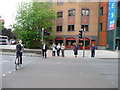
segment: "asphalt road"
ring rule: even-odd
[[[3,55],[1,56],[2,58],[2,76],[6,76],[8,74],[13,72],[14,70],[15,72],[15,63],[14,65],[15,60],[15,56],[11,55]],[[33,57],[27,56],[23,56],[23,61],[24,65],[23,63],[22,67],[33,62],[34,61],[39,59],[39,57]]]
[[[41,57],[31,57],[25,56],[23,57],[24,61],[23,67],[16,71],[14,71],[14,62],[15,56],[9,56],[3,55],[2,61],[3,65],[2,70],[3,70],[2,77],[2,87],[5,88],[111,88],[118,87],[118,60],[116,59],[102,59],[88,58],[82,59],[84,58],[74,58],[50,57],[46,59],[42,59]]]

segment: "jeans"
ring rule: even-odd
[[[19,58],[20,60],[20,64],[22,64],[22,52],[17,51],[16,54],[16,58]]]

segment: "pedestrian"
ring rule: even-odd
[[[20,64],[22,64],[22,55],[24,47],[23,48],[22,40],[19,40],[19,42],[16,46],[16,58],[20,58]]]
[[[47,58],[47,53],[46,55],[47,50],[47,46],[43,41],[42,48],[42,54],[43,58]]]
[[[57,48],[57,56],[60,56],[60,52],[61,48],[60,43],[58,43]]]
[[[91,57],[95,57],[95,46],[96,45],[92,44],[91,49]]]
[[[62,57],[66,56],[64,54],[65,47],[63,43],[62,42],[61,49]]]
[[[75,43],[73,50],[74,52],[75,57],[77,57],[78,53],[79,46]]]
[[[52,56],[55,56],[56,50],[57,49],[55,44],[54,42],[51,48],[52,48]]]

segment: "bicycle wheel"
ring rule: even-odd
[[[15,61],[15,69],[16,71],[19,64],[19,58],[16,58]]]

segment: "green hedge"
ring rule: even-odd
[[[26,48],[33,49],[40,49],[41,47],[41,41],[36,41],[38,40],[34,41],[27,41],[26,44]]]

